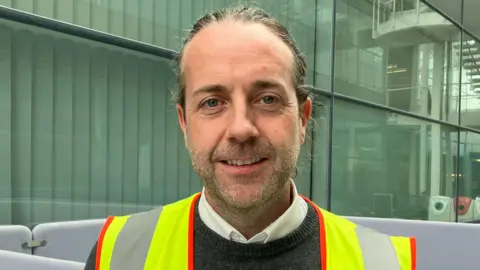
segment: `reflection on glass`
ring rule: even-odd
[[[462,126],[465,126],[480,130],[480,43],[464,33],[462,47],[462,62],[463,68],[461,74],[462,78],[461,97],[460,107],[461,113],[461,122]]]
[[[458,123],[458,108],[453,97],[458,96],[459,86],[459,72],[460,66],[458,45],[460,41],[460,31],[450,22],[430,9],[418,0],[407,0],[387,1],[375,0],[368,4],[363,1],[354,1],[340,0],[338,4],[335,39],[336,37],[335,66],[336,92],[360,99],[454,123]]]
[[[456,200],[458,220],[461,222],[472,221],[480,221],[480,197],[480,182],[478,182],[480,163],[480,134],[471,132],[461,131],[460,136],[459,148],[460,154],[458,180],[459,197]],[[460,100],[460,121],[462,126],[466,126],[480,131],[480,44],[467,34],[464,34],[461,46],[462,64],[461,78],[462,82],[460,96],[456,98]]]
[[[452,3],[454,2],[452,1],[446,1],[436,0],[440,2],[450,3],[459,7],[463,7],[463,16],[462,20],[457,20],[462,23],[466,29],[470,30],[475,37],[480,37],[479,16],[478,18],[479,14],[478,12],[480,9],[480,1],[470,0],[462,0],[463,4],[462,6],[459,2]]]
[[[329,130],[329,122],[330,116],[329,112],[330,106],[330,102],[329,97],[324,96],[317,92],[314,93],[319,95],[317,95],[314,100],[314,104],[311,123],[309,128],[312,132],[311,140],[307,137],[307,142],[311,148],[309,149],[305,149],[309,155],[311,166],[309,171],[311,179],[311,197],[319,207],[327,208],[327,193],[329,192],[327,189],[327,174],[328,176],[327,166],[329,161],[328,156]]]
[[[460,222],[471,221],[480,221],[480,134],[464,131],[460,131],[460,142],[459,146],[460,158],[459,162],[458,185],[459,190],[458,195],[458,219]]]
[[[333,129],[332,186],[332,211],[345,215],[368,216],[414,219],[437,219],[431,212],[429,207],[431,198],[441,196],[452,197],[455,193],[454,179],[457,131],[439,125],[362,106],[341,101],[335,101]],[[454,217],[450,216],[443,221],[454,221]]]

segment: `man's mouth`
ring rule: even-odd
[[[221,161],[224,163],[233,166],[243,166],[257,164],[267,159],[263,158],[253,158],[251,159],[247,159],[237,160],[231,159],[233,160],[227,160]]]

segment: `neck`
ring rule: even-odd
[[[205,192],[206,199],[218,215],[222,217],[227,222],[241,233],[245,238],[249,239],[262,231],[281,216],[289,207],[293,201],[292,194],[293,194],[290,181],[281,190],[279,194],[268,201],[254,207],[243,209],[239,209],[227,204],[224,200],[214,198]]]

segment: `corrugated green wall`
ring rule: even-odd
[[[0,68],[2,79],[0,83],[0,106],[1,110],[0,127],[0,178],[2,190],[1,217],[0,223],[24,223],[102,217],[112,214],[128,213],[178,199],[200,189],[200,183],[191,171],[188,156],[184,148],[183,138],[177,126],[176,112],[169,99],[169,91],[173,86],[173,74],[168,61],[129,51],[16,25],[8,26],[4,23],[0,28]]]

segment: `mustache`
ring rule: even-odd
[[[259,143],[252,144],[230,144],[227,146],[218,146],[212,153],[212,161],[221,161],[238,158],[238,157],[259,158],[265,158],[273,156],[275,153],[275,148],[267,143]]]

